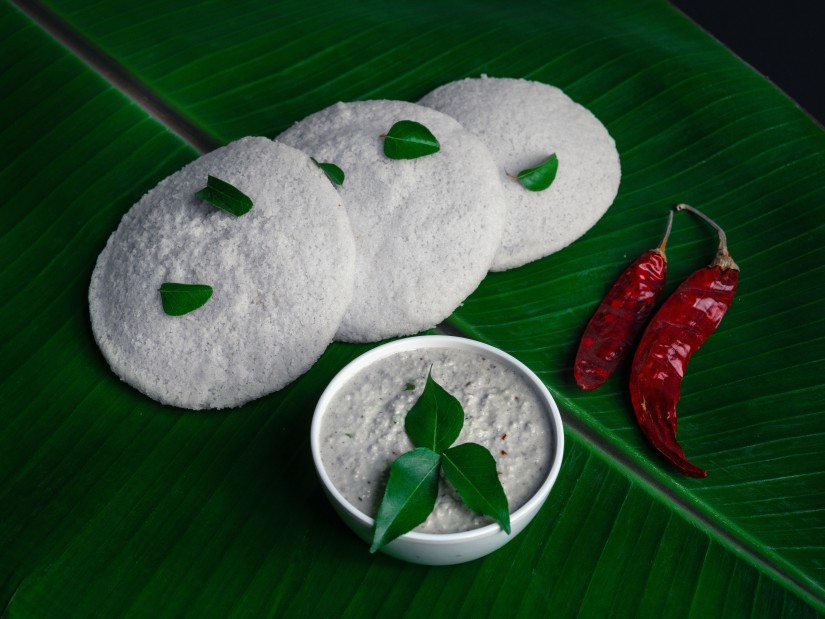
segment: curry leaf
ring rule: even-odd
[[[201,284],[190,284],[166,282],[159,287],[163,309],[165,313],[171,316],[180,316],[191,312],[201,307],[206,304],[213,294],[213,290],[209,285]]]
[[[518,173],[517,178],[520,183],[528,190],[537,192],[547,189],[553,182],[556,176],[558,168],[558,159],[556,154],[551,154],[548,158],[538,165],[534,167],[525,169]]]
[[[438,492],[440,455],[426,448],[418,448],[402,455],[393,462],[384,495],[377,514],[373,542],[369,552],[374,552],[397,537],[411,530],[423,522],[433,510]]]
[[[384,138],[384,154],[391,159],[413,159],[433,154],[440,150],[440,145],[438,141],[428,128],[418,122],[407,120],[401,120],[394,124]]]
[[[345,179],[345,175],[342,169],[333,163],[319,162],[314,158],[310,158],[326,175],[331,182],[336,185],[341,186],[343,185]]]
[[[506,533],[510,534],[510,523],[508,502],[498,476],[494,458],[486,448],[475,443],[465,443],[446,450],[442,455],[442,463],[446,477],[459,493],[463,502],[471,509],[494,518]]]
[[[253,205],[251,198],[229,183],[209,174],[208,178],[207,187],[197,192],[195,196],[235,216],[240,216],[245,214],[252,209]]]
[[[423,391],[416,402],[408,412],[405,418],[405,430],[412,443],[417,447],[425,447],[437,453],[441,453],[448,448],[458,437],[464,424],[464,414],[463,409],[459,401],[432,378],[432,369],[430,369]]]

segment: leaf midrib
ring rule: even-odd
[[[36,0],[9,0],[12,4],[95,72],[105,81],[182,140],[200,153],[206,153],[222,145],[219,139],[180,110],[169,103],[113,58],[101,50],[91,41],[76,30],[60,16]]]

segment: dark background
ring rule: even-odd
[[[771,81],[821,124],[825,121],[825,18],[825,3],[820,0],[774,0],[770,2],[742,2],[738,0],[671,0],[672,5],[684,13],[742,59]]]

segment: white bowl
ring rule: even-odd
[[[537,492],[522,506],[511,515],[511,535],[506,534],[497,523],[459,533],[430,533],[408,532],[382,547],[381,551],[393,557],[415,563],[430,565],[447,565],[461,563],[479,558],[503,546],[525,528],[543,505],[557,477],[561,464],[564,442],[561,418],[555,401],[545,386],[531,370],[512,356],[498,349],[476,341],[452,336],[417,336],[394,341],[380,346],[356,358],[339,372],[324,391],[316,407],[311,428],[311,446],[314,463],[325,492],[333,507],[349,527],[367,543],[372,541],[375,520],[357,509],[335,488],[322,462],[320,450],[320,433],[323,416],[338,391],[360,371],[378,360],[401,352],[425,348],[448,348],[481,353],[497,359],[511,368],[533,387],[549,413],[553,430],[554,450],[552,463],[548,474]]]

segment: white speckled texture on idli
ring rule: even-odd
[[[612,203],[617,193],[621,176],[620,162],[614,141],[605,128],[591,112],[573,101],[557,88],[537,82],[518,79],[481,77],[465,79],[444,85],[425,96],[419,103],[449,114],[485,141],[497,162],[499,175],[503,182],[507,207],[501,244],[491,270],[499,271],[517,267],[560,250],[579,238],[600,219]],[[549,188],[540,192],[529,191],[508,176],[539,164],[554,153],[559,157],[556,179]]]
[[[478,285],[487,272],[500,241],[503,222],[503,194],[495,162],[483,142],[462,128],[454,119],[431,109],[401,101],[367,101],[336,104],[304,119],[280,135],[277,140],[303,150],[322,162],[331,162],[342,168],[347,177],[340,190],[348,210],[356,241],[356,270],[353,300],[342,321],[336,339],[358,343],[418,332],[442,322]],[[440,152],[412,160],[391,160],[383,154],[383,137],[398,120],[413,120],[426,126],[440,142]]]
[[[94,336],[116,375],[159,402],[192,409],[233,407],[281,388],[308,369],[330,343],[351,297],[354,266],[354,240],[341,199],[321,170],[304,153],[264,138],[244,138],[203,156],[161,182],[127,212],[98,259],[88,292]],[[165,282],[209,284],[214,296],[202,307],[181,317],[164,314],[158,289]],[[232,184],[253,199],[253,209],[237,218],[197,198],[194,193],[206,186],[208,174]]]

